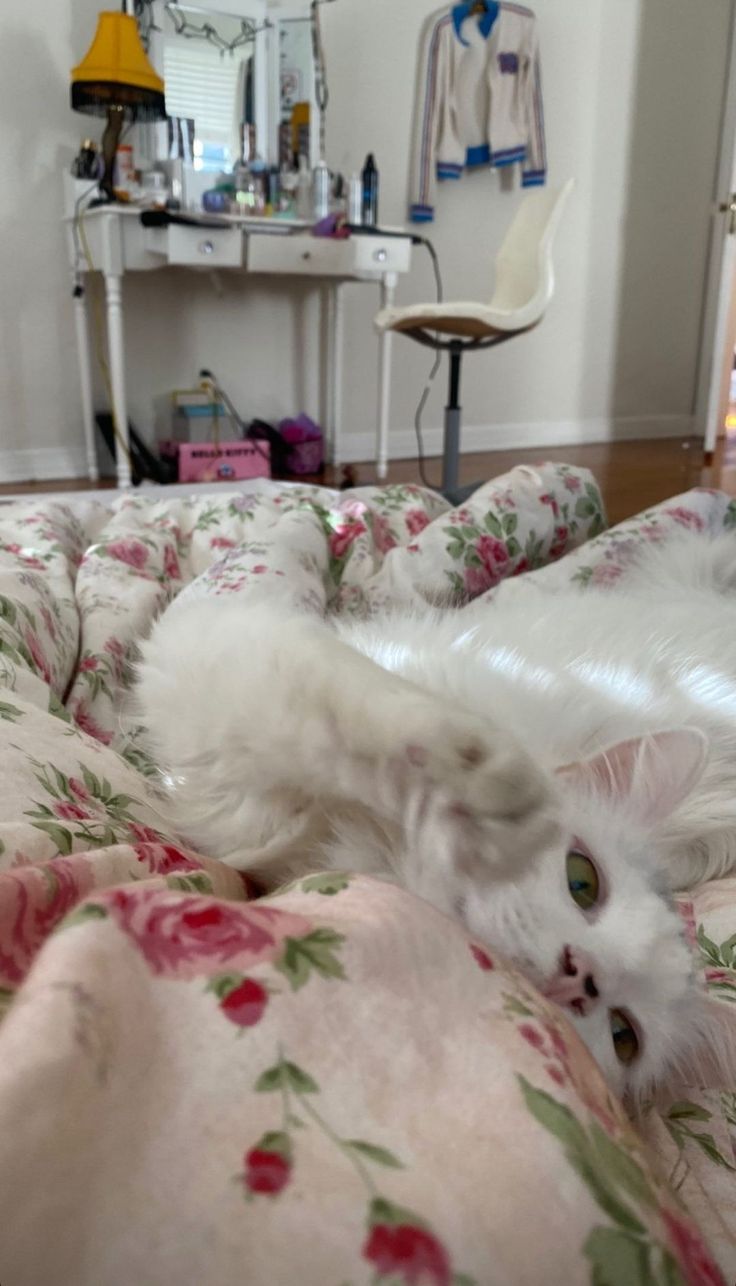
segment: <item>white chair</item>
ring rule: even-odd
[[[495,285],[490,303],[470,302],[422,304],[384,309],[375,318],[376,329],[397,331],[428,347],[449,352],[450,362],[448,403],[445,412],[442,492],[454,503],[459,503],[479,485],[458,489],[458,477],[461,423],[460,388],[462,355],[465,351],[492,347],[530,330],[541,322],[554,292],[552,248],[561,212],[575,181],[569,180],[561,189],[536,189],[525,196],[508,231],[495,260]]]

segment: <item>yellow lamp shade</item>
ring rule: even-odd
[[[84,59],[71,73],[71,104],[74,109],[93,114],[105,114],[111,106],[123,109],[137,119],[163,119],[165,115],[164,82],[157,74],[149,61],[141,42],[136,19],[120,12],[105,11],[99,14],[96,34]]]

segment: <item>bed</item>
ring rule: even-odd
[[[705,532],[736,528],[736,502],[717,492],[695,491],[607,531],[598,486],[585,470],[541,464],[487,484],[460,510],[418,486],[346,491],[284,486],[192,497],[129,494],[110,502],[32,498],[0,508],[0,1193],[2,1286],[167,1286],[184,1283],[262,1286],[539,1286],[711,1286],[736,1279],[736,1085],[673,1085],[631,1122],[562,1015],[490,950],[418,898],[364,877],[314,874],[266,899],[254,899],[246,878],[184,845],[161,824],[159,776],[127,706],[136,642],[177,592],[280,597],[316,613],[372,614],[397,601],[462,602],[524,592],[529,580],[616,586],[634,549],[686,527]],[[681,904],[695,963],[728,1025],[736,995],[736,879],[696,888]]]

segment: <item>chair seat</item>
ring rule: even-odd
[[[375,326],[381,332],[389,330],[407,332],[423,329],[448,335],[476,339],[490,338],[500,333],[511,335],[527,330],[541,320],[541,316],[529,315],[527,310],[506,310],[494,308],[478,303],[459,302],[444,304],[417,304],[406,307],[393,307],[382,310],[375,318]]]
[[[493,295],[485,300],[425,303],[383,309],[376,317],[375,324],[379,332],[394,331],[402,332],[426,342],[426,333],[439,334],[466,340],[479,346],[528,331],[542,320],[553,294],[552,243],[563,205],[572,187],[572,179],[560,189],[538,189],[525,195],[495,259]]]

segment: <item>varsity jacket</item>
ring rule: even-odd
[[[472,3],[463,3],[430,17],[422,37],[412,168],[410,217],[415,223],[433,220],[436,180],[460,179],[465,170],[483,166],[499,167],[521,162],[523,187],[545,184],[546,176],[546,154],[536,18],[530,10],[516,3],[487,1],[484,15],[471,17]]]

